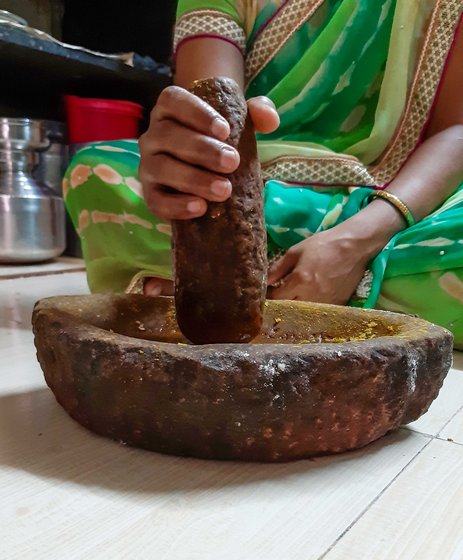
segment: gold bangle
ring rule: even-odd
[[[397,209],[401,215],[406,223],[408,227],[412,227],[417,223],[412,213],[406,204],[399,198],[395,195],[386,191],[382,190],[378,190],[370,194],[368,198],[369,203],[372,199],[379,198],[386,201]]]

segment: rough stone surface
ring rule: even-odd
[[[196,95],[206,101],[229,122],[231,131],[227,143],[237,149],[240,155],[240,165],[236,172],[228,176],[233,188],[231,198],[223,203],[209,203],[207,213],[198,219],[173,222],[173,236],[177,315],[181,330],[190,341],[200,344],[226,342],[248,342],[258,335],[261,327],[267,279],[266,234],[263,211],[262,183],[254,129],[248,114],[246,101],[235,82],[227,79],[211,79],[199,82],[193,90]]]
[[[414,421],[426,411],[437,395],[452,362],[452,335],[445,330],[418,319],[402,315],[298,302],[270,302],[266,305],[262,334],[251,344],[188,345],[175,323],[175,307],[172,298],[151,298],[143,296],[106,296],[60,297],[43,300],[35,306],[33,321],[37,354],[47,382],[59,402],[74,419],[94,432],[131,445],[165,453],[213,459],[231,459],[251,461],[284,461],[322,454],[336,453],[364,446],[403,424]]]

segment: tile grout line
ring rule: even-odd
[[[341,540],[357,523],[384,494],[401,475],[421,454],[430,444],[436,438],[433,436],[429,437],[427,442],[409,461],[391,480],[379,493],[362,511],[340,535],[335,540],[321,556],[319,556],[317,560],[324,560],[327,556]]]
[[[434,435],[427,432],[423,432],[417,429],[410,428],[408,425],[405,425],[400,428],[416,434],[422,435],[429,438],[437,438],[437,435]]]
[[[80,268],[75,268],[62,270],[48,271],[42,271],[26,273],[18,274],[12,274],[1,276],[0,274],[0,281],[6,280],[21,279],[25,279],[37,277],[51,276],[70,273],[85,272],[85,266]]]
[[[439,441],[441,441],[447,443],[458,445],[463,447],[463,443],[455,441],[452,439],[436,437],[435,439]]]
[[[442,432],[453,420],[462,410],[463,412],[463,404],[450,418],[441,428],[435,437],[439,439],[443,439],[439,437]]]

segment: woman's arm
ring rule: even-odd
[[[356,289],[369,263],[384,247],[395,234],[405,227],[404,220],[397,210],[385,201],[377,199],[351,218],[329,230],[318,233],[293,247],[269,271],[270,297],[274,299],[295,299],[343,305],[347,303]],[[399,197],[407,204],[417,220],[421,219],[431,212],[463,182],[463,125],[454,125],[430,138],[416,151],[387,190]]]
[[[456,37],[436,104],[428,128],[427,139],[415,152],[389,186],[388,191],[403,200],[410,209],[418,222],[434,210],[445,200],[463,183],[463,93],[463,25],[461,25]],[[350,229],[362,237],[369,237],[370,241],[365,248],[371,258],[375,256],[387,243],[392,236],[405,226],[399,214],[384,201],[378,200],[373,202],[350,221],[344,224],[344,228]]]
[[[275,286],[270,292],[270,297],[277,299],[296,299],[344,305],[350,298],[357,287],[369,263],[384,247],[393,235],[405,227],[403,218],[394,207],[382,200],[375,200],[351,218],[331,229],[319,233],[293,247],[270,269],[269,284]],[[463,125],[457,124],[429,138],[414,154],[388,189],[407,204],[418,221],[431,212],[463,182]]]
[[[299,299],[330,303],[345,304],[355,290],[368,264],[384,247],[395,234],[405,227],[404,219],[388,202],[378,199],[349,219],[330,230],[319,233],[295,246],[271,268],[268,283],[277,285],[269,294],[276,299]],[[463,71],[461,65],[463,58],[463,29],[459,30],[428,130],[427,138],[411,157],[388,187],[388,192],[396,195],[406,203],[418,222],[433,211],[463,183],[463,82]]]
[[[196,80],[219,76],[234,79],[243,89],[244,81],[244,63],[242,54],[234,45],[222,40],[211,38],[200,38],[193,39],[183,44],[178,50],[176,58],[176,67],[174,81],[176,85],[187,89],[191,87],[192,83]]]
[[[434,210],[463,183],[463,124],[455,124],[429,138],[419,147],[386,190],[399,197],[409,208],[417,221],[421,220]],[[349,220],[338,226],[338,233],[347,237],[351,235],[353,239],[363,247],[364,253],[371,259],[384,247],[393,235],[405,227],[404,220],[396,210],[383,200],[375,200]]]

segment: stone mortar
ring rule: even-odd
[[[263,334],[251,344],[223,344],[196,346],[186,344],[175,321],[175,306],[172,298],[154,298],[138,295],[92,295],[48,298],[37,303],[33,315],[33,327],[38,358],[49,386],[64,409],[78,422],[94,432],[130,445],[164,453],[204,458],[269,462],[293,460],[316,455],[337,453],[362,447],[404,424],[414,421],[425,413],[438,394],[452,361],[452,335],[445,330],[413,317],[383,312],[297,302],[266,302]]]

